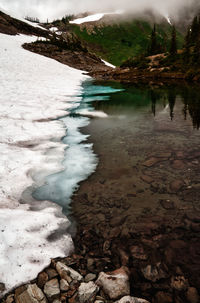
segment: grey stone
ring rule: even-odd
[[[44,292],[47,296],[49,299],[53,299],[58,297],[60,293],[59,284],[58,280],[55,278],[45,283],[44,288]]]
[[[20,295],[16,297],[16,303],[47,303],[47,301],[42,291],[36,284],[31,284],[33,285],[29,285],[25,291],[20,294]]]
[[[99,287],[93,282],[91,281],[87,283],[84,283],[83,281],[79,287],[78,292],[78,296],[80,303],[84,303],[88,302],[93,298],[94,298],[98,291],[99,291]]]

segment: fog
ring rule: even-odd
[[[182,12],[184,11],[190,10],[191,6],[195,11],[199,5],[199,0],[131,0],[100,0],[102,1],[94,0],[0,0],[0,6],[2,9],[19,16],[24,16],[28,15],[32,17],[37,17],[43,20],[49,19],[50,20],[61,17],[68,14],[76,14],[86,12],[112,12],[120,10],[136,13],[141,11],[150,9],[161,14],[165,16],[180,17]]]

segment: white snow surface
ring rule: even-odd
[[[51,27],[49,30],[53,32],[59,31],[58,30],[58,28],[56,27]]]
[[[81,24],[87,22],[92,22],[97,21],[103,18],[105,14],[106,13],[100,13],[92,15],[82,18],[79,18],[69,22],[72,24]]]
[[[110,68],[115,68],[117,67],[108,62],[102,59],[100,60],[107,66],[112,67]]]
[[[68,219],[62,215],[60,207],[50,202],[38,202],[30,198],[30,203],[23,199],[22,192],[35,183],[42,185],[46,176],[63,169],[62,162],[66,145],[60,140],[66,133],[64,122],[55,119],[62,116],[66,116],[67,111],[71,106],[76,94],[80,94],[82,80],[87,78],[82,72],[61,64],[51,59],[24,50],[21,45],[26,42],[31,42],[36,38],[24,36],[9,36],[0,34],[0,81],[1,85],[0,104],[0,282],[5,283],[7,291],[17,285],[35,278],[38,272],[44,268],[49,262],[50,258],[68,255],[73,248],[71,236],[65,232],[61,232],[59,237],[52,241],[46,240],[53,232],[66,230],[69,225]],[[35,176],[40,176],[34,180]]]
[[[69,22],[72,24],[80,24],[88,22],[93,22],[98,21],[104,17],[106,15],[123,14],[123,11],[119,10],[115,12],[103,13],[99,13],[87,16],[88,17],[80,18],[76,19],[72,21]]]

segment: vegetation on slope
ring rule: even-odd
[[[88,48],[104,59],[113,64],[119,66],[126,60],[131,57],[135,57],[144,52],[144,50],[148,47],[151,36],[153,25],[146,21],[138,20],[134,20],[127,22],[122,22],[118,24],[108,25],[110,24],[104,24],[100,26],[94,26],[93,30],[91,31],[87,29],[87,26],[83,27],[78,25],[71,25],[71,28],[76,35],[83,41],[87,43]],[[158,41],[163,47],[163,51],[168,51],[170,46],[171,32],[171,25],[166,22],[157,25]],[[183,43],[183,38],[181,34],[177,31],[177,39],[178,47],[181,47]]]
[[[180,73],[184,74],[186,79],[200,80],[200,16],[196,16],[193,20],[192,24],[188,28],[187,33],[185,37],[185,41],[182,49],[178,51],[177,48],[177,37],[175,27],[172,27],[170,47],[169,52],[165,53],[161,53],[162,45],[158,45],[158,34],[154,26],[151,37],[150,45],[143,54],[135,58],[133,57],[124,62],[120,67],[126,67],[135,68],[141,70],[167,72],[165,71]]]

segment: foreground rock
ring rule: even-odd
[[[26,302],[33,303],[46,303],[47,301],[45,297],[43,292],[41,290],[36,284],[31,284],[33,285],[29,285],[25,291],[20,294],[21,295],[16,296],[16,303],[28,303]]]
[[[14,292],[6,296],[1,302],[6,303],[63,303],[67,302],[72,303],[100,303],[113,302],[122,303],[149,303],[146,300],[129,296],[130,294],[130,287],[128,270],[125,266],[111,272],[100,272],[98,275],[87,271],[87,260],[81,256],[73,255],[72,257],[68,257],[61,260],[52,260],[51,265],[38,275],[37,279],[31,283],[16,288]],[[191,290],[188,296],[192,297],[193,293]]]
[[[91,302],[89,301],[94,301],[94,299],[99,290],[99,287],[93,282],[89,282],[87,283],[81,283],[81,284],[78,290],[78,298],[80,303]]]
[[[109,273],[107,273],[101,272],[98,279],[96,283],[101,287],[102,287],[103,291],[108,295],[110,299],[117,299],[123,296],[131,294],[130,293],[130,287],[128,274],[124,268],[121,268],[117,270]]]

